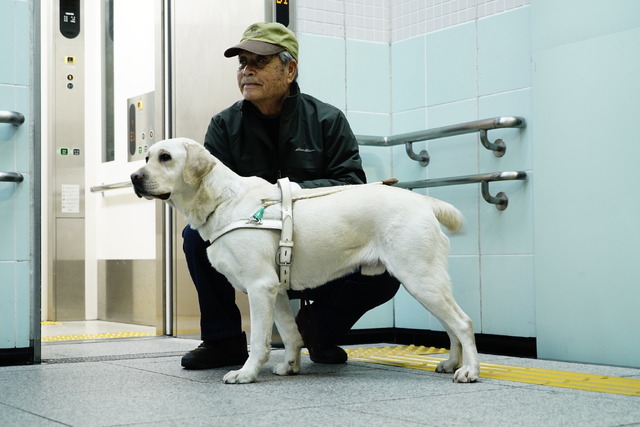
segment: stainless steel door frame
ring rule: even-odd
[[[162,6],[156,18],[157,26],[157,57],[162,58],[157,66],[156,91],[156,123],[163,123],[161,139],[180,136],[190,138],[202,142],[211,117],[241,97],[235,81],[236,61],[224,57],[223,53],[226,48],[238,42],[245,28],[252,23],[272,19],[275,0],[250,0],[239,2],[229,2],[205,0],[192,0],[188,2],[172,0],[162,0]],[[186,223],[164,204],[157,209],[158,236],[157,259],[163,260],[159,265],[160,288],[157,294],[163,300],[157,305],[163,308],[163,330],[166,335],[185,336],[199,335],[199,325],[200,313],[195,290],[187,270],[182,249],[181,233]],[[247,306],[240,295],[239,302],[242,311],[248,314]]]

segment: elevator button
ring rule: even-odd
[[[75,156],[79,156],[80,154],[80,149],[78,148],[74,148],[73,151],[73,155]]]
[[[75,64],[76,58],[73,56],[65,56],[65,62],[67,65],[71,65]]]
[[[74,85],[73,87],[73,83],[68,83],[67,86],[68,89],[73,89]]]
[[[61,155],[65,156],[69,154],[69,149],[67,148],[60,148],[60,155]]]
[[[69,80],[70,81],[74,79],[74,76],[72,74],[68,74],[67,76],[67,80]]]

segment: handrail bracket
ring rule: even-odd
[[[479,131],[480,135],[480,140],[483,146],[487,149],[493,151],[496,157],[502,157],[506,152],[506,146],[505,142],[501,139],[497,139],[493,144],[488,138],[487,129],[482,129]]]
[[[507,209],[508,205],[508,199],[507,195],[503,192],[497,193],[495,197],[491,195],[489,189],[489,181],[481,181],[481,193],[485,201],[492,204],[496,205],[496,208],[501,211]]]
[[[415,153],[412,146],[413,142],[406,142],[405,147],[407,155],[413,160],[418,161],[420,165],[424,167],[428,166],[430,159],[429,153],[425,150],[420,151],[420,153]]]

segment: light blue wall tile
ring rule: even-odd
[[[481,256],[482,295],[482,333],[512,336],[531,337],[536,336],[535,319],[534,256]]]
[[[30,59],[32,54],[31,50],[29,33],[30,29],[30,25],[25,25],[31,18],[29,8],[29,3],[25,1],[17,1],[15,4],[15,22],[22,24],[15,26],[15,53],[16,57],[15,64],[15,82],[19,85],[28,85],[30,80],[30,75],[31,63]]]
[[[640,150],[637,140],[637,122],[640,112],[638,97],[640,90],[640,29],[634,29],[534,52],[533,99],[535,148],[534,153],[535,176],[534,197],[536,265],[536,299],[538,342],[538,355],[547,358],[635,366],[640,366],[640,343],[637,338],[640,315],[637,304],[640,299],[640,274],[637,267],[640,250],[640,229],[637,218],[640,211],[636,173]],[[609,15],[604,9],[614,2],[588,8],[591,13],[601,12],[584,24],[599,26],[602,18]],[[534,31],[547,31],[547,22],[534,22]]]
[[[405,144],[389,147],[392,153],[392,166],[393,176],[401,181],[410,181],[427,179],[427,168],[423,167],[416,161],[411,159],[406,152]],[[397,135],[412,132],[424,130],[427,128],[426,121],[426,107],[393,114],[393,135]],[[417,142],[412,144],[414,153],[418,153],[426,148],[427,142]]]
[[[393,43],[391,47],[391,76],[393,77],[392,90],[392,112],[399,112],[424,107],[426,103],[426,40],[425,36],[421,36]]]
[[[30,143],[30,128],[29,124],[30,120],[29,102],[30,92],[29,87],[17,86],[15,89],[15,106],[14,110],[21,113],[25,116],[25,123],[19,126],[9,126],[14,134],[13,143],[15,159],[15,166],[13,170],[26,173],[30,170],[30,152],[31,148]]]
[[[532,254],[534,250],[533,188],[534,180],[534,175],[530,172],[527,181],[518,180],[512,181],[494,182],[489,184],[489,189],[492,196],[496,196],[500,192],[504,192],[508,198],[508,209],[501,211],[494,206],[482,200],[480,206],[479,214],[480,240],[479,244],[481,253],[486,254]]]
[[[464,185],[440,187],[429,189],[428,194],[432,197],[434,197],[452,204],[464,215],[464,224],[463,228],[460,232],[453,234],[446,232],[450,239],[451,245],[450,253],[454,255],[479,255],[479,223],[478,209],[479,203],[479,184]]]
[[[493,151],[480,147],[479,158],[480,172],[489,172],[511,170],[533,170],[533,156],[534,144],[533,133],[532,92],[530,88],[520,90],[510,91],[490,96],[480,97],[479,102],[479,115],[481,119],[503,116],[519,116],[524,118],[527,124],[525,128],[496,129],[488,132],[488,138],[492,142],[502,138],[507,147],[505,154],[501,157],[495,156]]]
[[[362,159],[363,167],[369,182],[386,179],[391,176],[391,150],[387,147],[382,147],[360,146],[360,154]],[[356,112],[351,111],[346,114],[352,129],[356,135],[365,135],[384,136],[389,135],[390,123],[390,119],[388,114]]]
[[[389,44],[347,40],[346,58],[347,72],[347,111],[358,111],[375,112],[389,114],[390,110],[390,91]]]
[[[15,260],[15,254],[16,231],[15,227],[16,205],[16,199],[15,195],[19,191],[18,186],[21,184],[13,183],[0,182],[0,262],[10,260]],[[1,282],[4,284],[7,282]]]
[[[640,2],[635,0],[597,1],[571,0],[536,0],[531,2],[531,13],[532,21],[537,23],[532,32],[532,45],[534,50],[541,50],[581,41],[617,32],[624,31],[638,27],[638,16],[640,16]]]
[[[19,131],[19,128],[10,124],[0,123],[0,170],[5,171],[12,171],[16,170],[14,148],[16,144],[16,135]],[[3,110],[16,111],[16,88],[13,86],[8,86],[0,84],[0,109]]]
[[[300,48],[299,60],[299,81],[302,91],[345,111],[346,107],[345,41],[344,39],[312,35],[303,33],[298,36]]]
[[[385,328],[389,327],[393,324],[394,308],[394,302],[392,300],[373,309],[363,315],[354,326],[353,329],[364,329]]]
[[[476,32],[475,21],[436,32],[427,35],[427,105],[431,106],[439,104],[473,98],[477,97],[477,61]]]
[[[491,16],[478,21],[478,84],[480,96],[528,87],[531,85],[531,46],[530,13],[529,7],[522,7],[512,11]]]
[[[14,226],[15,246],[14,259],[21,261],[26,261],[30,259],[31,253],[31,237],[29,233],[31,229],[31,207],[32,203],[30,190],[31,184],[31,176],[28,174],[24,174],[24,181],[16,184],[8,184],[15,186],[14,200],[15,218]]]
[[[439,321],[434,317],[416,300],[406,291],[404,287],[401,287],[394,299],[396,305],[395,316],[395,328],[419,329],[444,331]]]
[[[453,294],[458,304],[467,315],[471,317],[476,332],[482,331],[480,280],[480,264],[478,256],[451,256],[449,259],[449,267],[453,290]]]
[[[15,311],[16,315],[15,322],[15,348],[26,348],[30,346],[30,333],[31,321],[30,317],[31,309],[30,304],[31,296],[30,266],[29,262],[15,262]]]
[[[8,0],[0,0],[0,108],[24,113],[26,120],[25,124],[19,127],[8,124],[0,124],[0,171],[23,172],[26,180],[21,183],[0,183],[0,326],[0,348],[22,348],[30,346],[31,326],[31,300],[33,290],[30,275],[32,267],[29,261],[32,255],[30,229],[30,208],[33,204],[33,196],[30,192],[30,175],[32,171],[29,160],[30,140],[29,136],[30,122],[29,106],[31,97],[29,93],[31,45],[29,41],[31,30],[31,13],[29,9],[31,2]]]
[[[0,348],[8,348],[15,347],[15,289],[14,285],[15,281],[15,262],[4,262],[0,261],[0,323],[3,327],[0,327]]]
[[[460,306],[472,319],[477,332],[481,329],[480,307],[479,264],[477,256],[470,257],[450,257],[449,262],[453,293],[454,297]],[[395,327],[401,328],[424,329],[440,331],[445,331],[438,319],[433,316],[405,290],[401,288],[395,298],[396,304]]]
[[[15,40],[16,24],[14,16],[15,3],[11,0],[0,0],[0,26],[0,58],[2,58],[2,66],[0,66],[0,84],[15,84]]]
[[[428,169],[428,178],[435,178],[474,174],[478,172],[478,138],[476,133],[466,134],[428,141],[428,149],[431,159]],[[476,99],[450,103],[429,107],[428,112],[428,125],[429,129],[469,122],[477,119],[477,102]]]
[[[360,111],[348,111],[346,115],[354,134],[358,135],[362,135],[385,136],[390,134],[390,129],[391,125],[390,120],[390,115],[386,113],[380,113]],[[374,147],[384,151],[386,148],[378,147]]]

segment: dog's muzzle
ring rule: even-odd
[[[131,174],[131,182],[132,182],[135,194],[140,198],[144,197],[149,200],[156,198],[162,200],[166,200],[170,198],[171,194],[172,193],[154,194],[148,191],[145,187],[145,173],[139,170]]]

